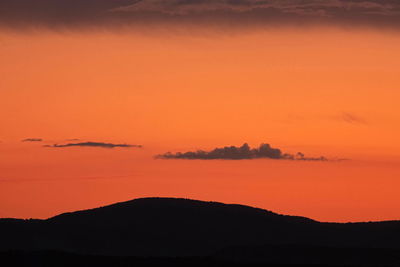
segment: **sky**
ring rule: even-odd
[[[0,217],[45,218],[64,212],[96,207],[140,197],[156,196],[177,197],[250,205],[285,214],[306,216],[317,220],[342,222],[399,219],[400,153],[400,110],[399,106],[400,64],[400,5],[395,1],[316,1],[250,1],[207,1],[109,0],[91,1],[42,0],[35,2],[24,0],[4,0],[0,5]],[[264,143],[280,151],[279,156],[271,159],[270,153],[237,152],[245,142],[253,149]],[[223,156],[212,150],[232,146]]]

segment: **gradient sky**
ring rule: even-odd
[[[209,15],[209,2],[192,8],[163,6],[157,1],[143,1],[151,3],[134,12],[147,12],[151,6],[153,14],[131,19],[110,17],[103,20],[89,20],[93,8],[77,14],[73,5],[65,17],[37,16],[36,10],[12,9],[12,1],[4,1],[0,7],[0,183],[0,217],[45,218],[63,212],[94,207],[144,196],[160,196],[183,197],[251,205],[286,214],[301,215],[324,221],[358,221],[399,219],[400,189],[400,108],[398,104],[400,97],[400,35],[397,29],[397,7],[390,1],[385,1],[385,6],[362,6],[378,20],[376,13],[381,12],[378,23],[365,22],[357,5],[342,15],[335,6],[325,4],[324,12],[335,12],[328,21],[319,13],[302,19],[303,25],[294,25],[299,17],[285,16],[272,22],[247,20],[246,26],[226,23],[232,18],[241,18],[250,8],[231,11],[224,0],[217,7],[223,11],[224,24],[219,26],[216,14]],[[240,146],[245,142],[257,147],[260,143],[268,143],[289,153],[302,152],[311,157],[324,155],[332,161],[318,162],[261,159],[236,161],[224,160],[156,160],[152,156],[169,151],[187,151],[233,145]],[[144,148],[47,147],[43,145],[75,143],[81,141],[142,145]],[[162,19],[171,16],[171,10],[178,12],[182,21],[191,21],[192,25],[163,23]],[[30,138],[40,138],[41,142],[20,142]],[[102,0],[97,8],[111,8]],[[198,14],[211,18],[206,24]],[[1,17],[3,10],[8,10],[7,19]],[[133,12],[128,4],[122,12]],[[30,14],[24,23],[17,19]],[[41,0],[40,5],[48,5],[49,1]],[[142,21],[151,21],[151,25],[144,26]]]

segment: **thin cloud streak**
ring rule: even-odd
[[[44,147],[54,148],[58,148],[77,147],[89,147],[108,148],[110,149],[115,148],[142,148],[142,145],[121,144],[106,143],[100,142],[82,142],[80,143],[71,143],[63,144],[45,145]]]
[[[21,142],[41,142],[44,140],[40,138],[29,138],[21,140]]]

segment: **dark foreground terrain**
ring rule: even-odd
[[[169,266],[243,266],[247,264],[269,266],[400,266],[400,221],[340,224],[336,223],[322,223],[307,218],[281,215],[268,211],[240,205],[232,205],[183,199],[157,198],[147,198],[129,201],[95,209],[64,214],[45,220],[0,219],[0,261],[6,266]]]
[[[398,250],[368,249],[348,249],[308,247],[286,246],[261,246],[263,247],[230,248],[210,256],[196,257],[179,257],[175,258],[171,257],[140,257],[118,256],[86,255],[53,251],[27,252],[18,251],[0,252],[0,260],[2,266],[41,267],[65,267],[69,266],[80,267],[104,267],[108,266],[117,267],[150,266],[212,266],[261,266],[300,267],[304,266],[325,267],[336,267],[340,266],[357,267],[376,267],[389,266],[396,267],[400,266],[400,255]]]

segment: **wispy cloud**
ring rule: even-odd
[[[21,142],[41,142],[44,140],[40,138],[29,138],[21,140]]]
[[[77,147],[89,147],[108,148],[142,148],[142,145],[121,144],[117,144],[100,142],[99,142],[81,142],[77,143],[58,144],[50,145],[46,145],[43,147],[58,148]]]
[[[176,159],[209,160],[215,160],[219,159],[232,160],[257,159],[265,158],[274,159],[294,160],[313,161],[325,161],[329,159],[322,157],[306,157],[303,153],[299,152],[295,155],[286,153],[283,153],[280,149],[271,147],[269,144],[262,144],[257,148],[252,148],[246,143],[239,147],[233,146],[228,146],[220,148],[216,148],[210,151],[196,150],[198,151],[180,152],[174,153],[168,152],[164,154],[158,155],[157,154],[156,158],[163,159]]]
[[[365,124],[367,123],[365,119],[354,114],[346,112],[343,112],[339,118],[343,121],[347,123],[354,124]]]

